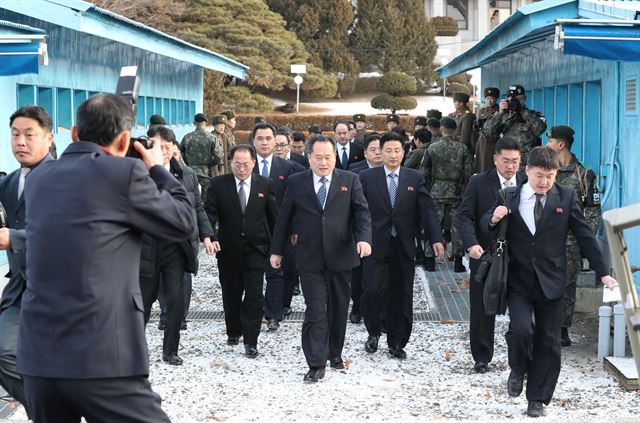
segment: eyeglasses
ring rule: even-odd
[[[287,147],[289,145],[286,143],[276,143],[275,146],[275,148],[279,148],[282,149]]]

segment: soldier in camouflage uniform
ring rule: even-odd
[[[226,151],[226,137],[225,132],[227,120],[226,116],[221,114],[222,115],[217,115],[212,118],[212,124],[214,129],[212,133],[220,147],[222,154],[222,158],[219,163],[215,168],[213,172],[215,176],[221,175],[225,173]]]
[[[527,108],[525,104],[526,97],[524,88],[520,85],[514,85],[509,87],[507,95],[507,99],[502,100],[499,105],[499,112],[487,120],[483,127],[482,131],[485,137],[489,139],[498,139],[502,136],[510,136],[516,139],[520,142],[522,156],[521,167],[523,171],[527,162],[529,153],[534,147],[542,145],[540,136],[546,131],[546,123],[544,117],[538,112]]]
[[[213,134],[206,131],[206,125],[207,121],[206,117],[202,112],[195,115],[194,122],[196,129],[192,132],[185,135],[180,144],[180,150],[185,163],[196,172],[203,196],[203,200],[207,198],[206,194],[211,177],[215,176],[214,169],[221,163],[222,155],[222,148]]]
[[[355,123],[356,134],[353,142],[360,144],[364,149],[365,139],[368,133],[366,126],[366,115],[362,114],[356,114],[352,116]]]
[[[453,96],[455,111],[448,115],[456,121],[456,131],[454,137],[454,139],[466,145],[469,150],[473,154],[472,142],[473,126],[477,116],[469,109],[468,104],[470,98],[468,94],[461,92],[456,92]]]
[[[424,171],[427,184],[437,209],[441,222],[448,220],[452,222],[457,222],[457,210],[461,202],[461,197],[467,183],[473,172],[473,161],[468,148],[453,138],[456,128],[455,120],[446,116],[441,121],[443,137],[440,141],[431,144],[426,150]],[[452,251],[454,258],[454,272],[464,272],[465,270],[462,260],[464,253],[462,241],[458,231],[457,225],[452,225],[451,229],[452,243]],[[428,248],[426,252],[425,270],[435,271],[435,258]]]
[[[474,123],[474,129],[472,137],[472,147],[475,153],[474,166],[476,173],[481,173],[495,168],[493,155],[495,150],[495,145],[499,138],[488,138],[482,131],[485,122],[499,111],[499,107],[497,103],[500,93],[499,88],[489,87],[484,90],[486,106],[480,109],[476,120]]]
[[[600,205],[600,200],[595,173],[578,161],[576,157],[570,151],[573,142],[574,132],[569,126],[553,126],[547,133],[549,140],[548,147],[554,150],[558,155],[560,165],[555,182],[561,186],[574,188],[581,203],[586,218],[593,232],[597,232],[601,212]],[[571,325],[576,301],[576,285],[578,276],[582,268],[582,257],[578,243],[574,235],[569,233],[566,246],[567,268],[566,291],[564,315],[562,327],[561,345],[566,346],[572,345],[567,328]]]
[[[232,170],[230,168],[229,153],[236,144],[235,137],[232,131],[236,128],[236,123],[235,112],[231,110],[224,110],[221,114],[227,117],[224,133],[222,137],[224,150],[224,174],[228,173]]]

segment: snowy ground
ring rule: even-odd
[[[480,375],[473,372],[467,337],[468,323],[419,322],[414,324],[413,335],[406,349],[409,359],[402,361],[388,358],[384,336],[377,354],[369,355],[362,348],[367,335],[364,325],[348,324],[343,357],[350,367],[344,370],[328,370],[325,379],[314,385],[303,385],[302,378],[307,369],[300,345],[301,322],[284,322],[276,333],[267,332],[264,326],[259,341],[260,356],[254,360],[243,357],[243,346],[227,347],[224,323],[207,321],[189,322],[189,329],[182,334],[180,355],[184,360],[184,366],[174,367],[161,362],[161,334],[153,323],[149,325],[147,333],[151,356],[150,377],[153,389],[163,397],[163,407],[174,422],[316,421],[331,422],[370,421],[406,421],[413,422],[459,420],[488,421],[525,419],[526,397],[511,399],[505,394],[508,371],[504,335],[509,320],[503,318],[498,323],[496,353],[489,373]],[[547,409],[547,416],[538,421],[640,421],[640,393],[623,391],[604,370],[591,351],[591,341],[575,335],[576,346],[563,350],[563,368],[553,401]],[[201,274],[194,281],[195,296],[192,310],[221,311],[219,287],[213,258],[204,258]],[[430,306],[418,277],[416,282],[417,311],[428,311]],[[302,296],[294,298],[294,311],[303,311]],[[12,419],[24,418],[23,410],[18,410]]]

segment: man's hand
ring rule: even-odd
[[[432,244],[432,247],[437,259],[440,260],[444,258],[445,250],[443,243],[436,243]]]
[[[362,258],[370,255],[371,253],[371,247],[369,243],[365,242],[358,242],[357,245],[357,252],[360,258]]]
[[[277,269],[281,267],[282,255],[272,254],[271,253],[270,259],[270,263],[272,268]]]
[[[479,245],[478,244],[471,246],[468,251],[470,257],[474,259],[479,260],[482,255],[484,252],[483,248]]]
[[[205,252],[206,250],[207,255],[212,255],[219,251],[220,250],[220,246],[218,242],[217,241],[213,242],[212,242],[210,237],[205,237],[204,240]],[[217,249],[216,247],[217,244]]]
[[[506,99],[502,99],[499,104],[499,112],[506,112],[508,109],[508,100]]]
[[[161,141],[156,137],[150,139],[153,143],[153,149],[147,150],[140,142],[136,141],[134,143],[134,147],[138,152],[141,156],[145,166],[149,169],[154,166],[158,165],[162,165],[164,160],[163,155],[161,148]]]
[[[494,211],[493,215],[491,219],[491,224],[494,225],[498,224],[503,218],[509,214],[509,211],[507,207],[503,206],[498,206]]]
[[[611,290],[613,290],[614,287],[617,283],[616,279],[609,275],[606,275],[601,278],[602,283],[606,286]]]
[[[298,235],[296,234],[291,234],[289,238],[289,241],[292,246],[295,246],[297,244],[298,240]]]
[[[11,245],[10,240],[10,233],[8,228],[0,228],[0,250],[6,250],[10,249]]]

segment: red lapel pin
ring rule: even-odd
[[[408,192],[413,192],[414,190],[415,189],[411,186],[408,186],[407,188]]]
[[[258,198],[264,198],[264,194],[261,192],[258,193]]]
[[[341,186],[340,188],[341,192],[348,192],[348,188],[345,186]]]
[[[556,208],[555,211],[557,213],[563,213],[563,209],[561,208]]]
[[[283,175],[279,175],[278,178],[280,180],[285,180],[285,177]]]

